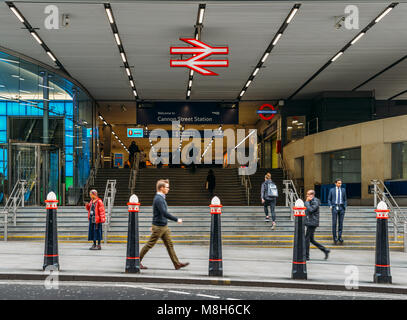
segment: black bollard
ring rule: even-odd
[[[376,259],[375,264],[374,283],[392,283],[392,279],[390,271],[389,243],[388,234],[388,215],[389,211],[385,202],[381,201],[378,205],[375,211],[377,220],[376,237]]]
[[[211,231],[210,242],[209,265],[209,276],[223,276],[222,251],[221,225],[221,210],[222,206],[218,197],[214,197],[210,206],[211,210]]]
[[[140,271],[139,243],[139,229],[138,216],[140,204],[136,195],[131,195],[130,199],[128,204],[127,202],[129,215],[128,222],[128,229],[127,248],[127,252],[125,272],[128,273],[139,273]]]
[[[60,267],[59,265],[58,246],[57,221],[57,207],[58,201],[54,192],[50,192],[47,196],[46,205],[47,216],[46,217],[46,223],[45,246],[44,261],[43,270],[45,270],[48,266],[52,266],[59,271]]]
[[[307,280],[306,260],[305,251],[306,251],[305,244],[305,225],[304,221],[305,217],[305,211],[306,209],[302,200],[300,199],[295,202],[295,207],[293,207],[295,220],[294,246],[293,251],[292,280],[293,279]]]

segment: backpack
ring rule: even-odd
[[[264,189],[265,195],[264,199],[267,200],[271,200],[274,198],[278,197],[278,190],[276,185],[271,181],[267,181],[266,183],[265,181],[265,187]]]

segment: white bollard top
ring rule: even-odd
[[[138,197],[134,194],[130,197],[129,202],[130,203],[139,203],[139,201]]]
[[[214,205],[219,205],[221,204],[220,199],[216,196],[212,198],[211,204]]]
[[[48,200],[57,200],[56,194],[54,192],[50,192],[49,194],[48,192],[47,199]]]
[[[295,203],[295,207],[298,208],[302,208],[304,207],[304,203],[302,199],[297,199]]]
[[[380,201],[377,206],[377,210],[388,210],[387,204],[383,201]]]

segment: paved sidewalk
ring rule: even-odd
[[[157,244],[146,256],[142,263],[150,268],[143,271],[139,274],[128,274],[124,272],[125,266],[126,244],[112,244],[102,245],[102,251],[89,251],[90,244],[84,243],[59,243],[59,249],[61,270],[59,274],[60,280],[121,282],[125,281],[175,283],[213,284],[282,287],[291,287],[319,289],[345,290],[346,267],[350,265],[357,266],[359,271],[359,290],[364,291],[407,293],[407,253],[399,252],[390,252],[392,278],[394,284],[386,285],[373,284],[373,277],[375,258],[374,251],[333,249],[328,260],[323,259],[323,253],[316,249],[311,249],[311,261],[307,262],[308,280],[297,281],[291,280],[292,254],[292,249],[276,248],[253,248],[233,246],[223,246],[224,272],[224,277],[208,277],[208,262],[209,248],[205,246],[196,246],[176,245],[175,249],[181,262],[187,261],[191,263],[187,268],[179,270],[174,269],[163,244]],[[31,280],[44,279],[45,275],[42,270],[44,247],[44,242],[10,242],[0,242],[0,279],[8,279]]]

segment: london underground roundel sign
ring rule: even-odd
[[[263,104],[259,109],[257,112],[262,120],[270,120],[274,117],[277,112],[272,104]]]

